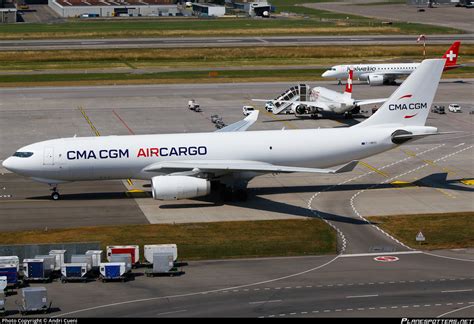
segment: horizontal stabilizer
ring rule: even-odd
[[[456,134],[463,133],[465,132],[457,131],[454,131],[450,132],[444,132],[430,133],[412,134],[413,133],[400,134],[392,135],[392,139],[403,139],[420,138],[433,135],[439,135]]]

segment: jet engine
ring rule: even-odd
[[[368,76],[367,80],[368,84],[372,86],[383,85],[384,81],[384,77],[385,76],[381,75],[372,74]]]
[[[307,113],[307,109],[305,108],[308,108],[304,105],[300,105],[302,104],[295,106],[295,114],[298,115],[302,115]]]
[[[152,192],[153,198],[157,200],[174,200],[191,198],[205,196],[209,194],[211,190],[211,184],[209,180],[187,176],[156,176],[151,179]]]

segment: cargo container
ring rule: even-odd
[[[5,293],[2,291],[0,291],[0,315],[4,316],[6,312],[5,309]]]
[[[61,266],[61,282],[74,281],[76,280],[85,281],[87,280],[88,267],[88,263],[66,263]]]
[[[145,270],[145,274],[150,277],[151,276],[166,275],[170,276],[179,275],[183,274],[183,272],[177,270],[174,265],[173,254],[171,253],[154,253],[152,261],[153,261],[153,268]]]
[[[20,306],[20,311],[22,315],[28,312],[49,312],[52,303],[48,303],[47,292],[46,287],[29,287],[27,288],[23,288],[21,296],[22,298]]]
[[[126,253],[131,255],[131,261],[133,265],[134,265],[138,264],[140,260],[139,247],[138,245],[130,245],[126,246],[107,246],[107,261],[111,261],[110,257],[115,254],[124,254]]]
[[[43,259],[45,269],[52,271],[56,271],[55,270],[56,257],[48,254],[49,255],[37,255],[36,254],[35,259]]]
[[[55,271],[59,271],[61,270],[61,266],[65,263],[65,258],[66,250],[51,250],[48,255],[55,256]]]
[[[102,257],[103,251],[101,250],[89,250],[84,254],[89,255],[90,255],[92,259],[92,267],[97,269],[102,261]]]
[[[49,267],[44,267],[44,259],[24,259],[23,262],[24,280],[27,281],[40,280],[44,281],[46,280],[50,280],[52,272]]]
[[[6,289],[7,285],[7,277],[5,276],[0,276],[0,292],[2,292]]]
[[[72,255],[71,258],[71,263],[86,263],[88,267],[86,271],[90,271],[92,267],[92,256],[90,255],[81,254],[79,255]]]
[[[126,268],[125,263],[123,262],[111,262],[109,263],[101,263],[99,266],[100,275],[100,279],[104,282],[108,280],[125,280]]]
[[[8,278],[7,279],[7,286],[13,287],[17,287],[19,283],[18,278],[18,273],[17,266],[14,264],[0,264],[0,276]]]
[[[173,261],[176,261],[178,256],[177,248],[177,244],[156,244],[152,245],[145,245],[144,248],[144,256],[146,261],[150,263],[153,263],[153,254],[158,253],[172,253],[173,255]]]
[[[19,270],[19,257],[17,256],[0,256],[0,264],[14,264],[16,267],[18,272]]]
[[[110,262],[113,262],[118,263],[116,262],[121,262],[125,263],[125,269],[127,273],[131,271],[132,267],[131,255],[129,254],[112,254],[110,258]]]

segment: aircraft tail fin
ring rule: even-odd
[[[348,77],[344,93],[344,97],[349,98],[351,98],[352,94],[353,80],[353,74],[354,68],[352,67],[351,66],[348,72]]]
[[[353,127],[359,127],[389,125],[414,126],[424,126],[432,104],[444,67],[445,59],[426,59],[417,68],[399,87],[388,99],[371,117]]]
[[[458,56],[461,41],[455,41],[446,52],[443,56],[442,58],[446,59],[445,70],[448,70],[457,67],[458,65],[456,64]]]

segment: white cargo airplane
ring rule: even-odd
[[[342,93],[323,87],[315,87],[311,89],[309,97],[310,101],[297,101],[273,100],[253,99],[251,100],[258,101],[292,103],[291,110],[297,117],[308,115],[315,116],[319,113],[324,112],[332,112],[338,114],[346,114],[349,118],[354,113],[358,113],[360,110],[360,106],[386,102],[387,98],[358,100],[352,98],[353,80],[353,74],[354,68],[349,68],[348,77],[344,93]]]
[[[416,71],[396,90],[374,115],[353,127],[325,129],[254,131],[244,132],[256,121],[258,114],[257,110],[243,120],[211,133],[86,137],[64,138],[45,141],[23,147],[2,163],[5,168],[19,174],[53,186],[52,200],[60,199],[56,185],[71,181],[115,179],[142,179],[151,180],[152,195],[155,199],[168,200],[200,197],[210,193],[212,180],[245,195],[246,184],[254,177],[267,173],[288,173],[297,172],[329,174],[351,171],[356,165],[358,160],[389,150],[406,141],[426,136],[439,134],[436,127],[424,126],[445,64],[445,59],[424,60]],[[334,170],[327,167],[346,164]]]
[[[421,63],[391,63],[389,64],[354,64],[333,66],[322,74],[322,77],[327,78],[335,78],[340,80],[346,76],[350,68],[354,66],[354,77],[362,81],[367,81],[369,85],[378,85],[394,83],[397,78],[411,74]],[[456,63],[460,45],[460,41],[455,41],[442,57],[447,60],[444,69],[447,70],[459,67]]]

